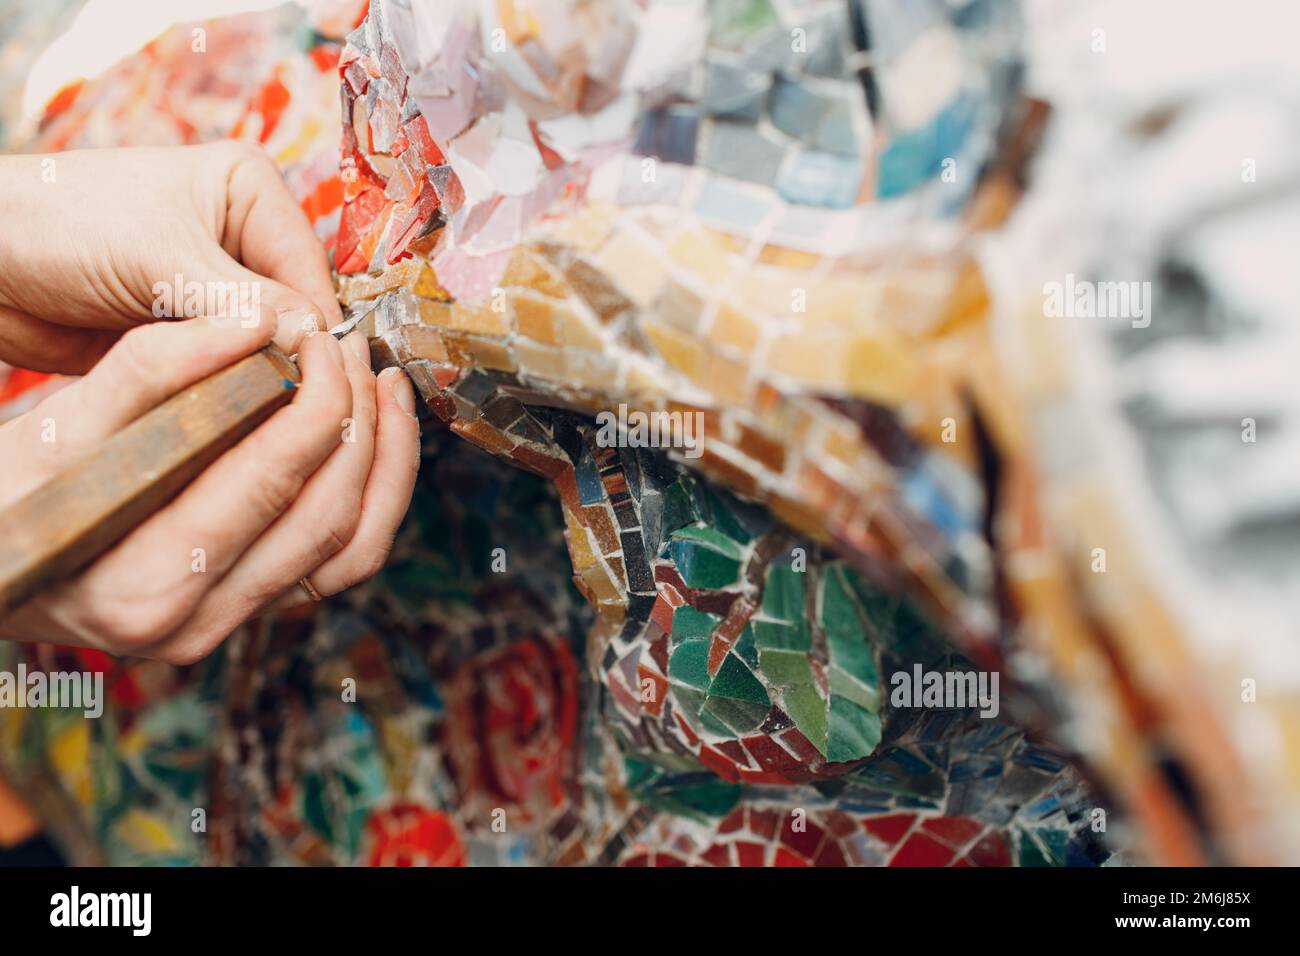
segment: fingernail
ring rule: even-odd
[[[400,369],[395,367],[391,367],[381,372],[381,376],[390,378],[389,386],[396,402],[403,412],[413,419],[417,419],[414,391],[410,381],[406,374]]]
[[[303,308],[288,308],[277,313],[276,338],[281,347],[292,353],[308,337],[322,329],[320,317],[314,310]]]

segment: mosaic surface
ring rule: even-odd
[[[959,665],[914,613],[873,588],[837,560],[816,561],[826,602],[822,613],[833,691],[827,704],[813,694],[812,655],[752,635],[809,626],[779,622],[805,600],[781,585],[793,572],[769,564],[761,614],[709,679],[703,628],[733,596],[727,576],[662,601],[603,654],[589,639],[593,610],[557,570],[566,560],[560,501],[553,487],[436,431],[429,434],[417,502],[394,560],[371,585],[332,601],[318,617],[269,622],[239,631],[212,659],[185,670],[151,662],[116,661],[91,651],[22,646],[28,666],[105,668],[111,707],[102,721],[33,710],[5,723],[6,767],[65,809],[61,835],[91,858],[117,863],[491,864],[754,865],[990,865],[1100,862],[1110,854],[1088,823],[1089,797],[1059,754],[1031,742],[1010,722],[984,720],[972,711],[890,710],[875,691],[881,667]],[[698,511],[739,539],[772,522],[728,494],[639,452],[624,461],[643,465],[639,502],[653,489],[682,503],[661,526],[666,543],[708,530]],[[577,437],[584,426],[563,413],[548,426]],[[205,833],[192,832],[195,807],[205,808]],[[509,555],[505,572],[491,570],[498,546]],[[657,693],[643,694],[633,666],[649,677]],[[356,703],[343,702],[340,687],[355,679]]]
[[[29,713],[0,721],[0,762],[79,858],[126,862],[725,865],[1026,865],[1260,860],[1268,812],[1245,795],[1239,748],[1214,698],[1187,693],[1208,679],[1152,574],[1089,575],[1095,540],[1121,564],[1130,556],[1114,506],[1082,470],[1053,469],[1039,419],[1058,406],[1060,357],[1018,308],[994,322],[996,269],[981,244],[1015,210],[1048,108],[1022,86],[1025,26],[1017,4],[758,0],[489,3],[373,0],[349,29],[288,10],[207,24],[216,57],[189,58],[184,28],[49,106],[37,147],[192,142],[229,134],[265,144],[332,253],[343,308],[369,337],[375,366],[402,365],[429,407],[424,472],[392,562],[375,581],[331,601],[315,616],[262,621],[238,631],[215,658],[187,670],[30,646],[0,648],[7,657],[105,667],[114,691],[111,714],[97,723]],[[892,704],[889,676],[914,670],[1002,674],[1001,712]],[[620,410],[700,422],[700,449],[608,447],[595,416]],[[162,96],[175,75],[214,95]],[[11,409],[36,393],[14,376]]]

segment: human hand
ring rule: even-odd
[[[324,332],[305,336],[298,354],[303,381],[293,400],[215,462],[172,501],[76,577],[41,594],[0,622],[0,636],[28,640],[47,640],[185,664],[203,658],[243,621],[264,609],[307,600],[297,581],[306,577],[321,595],[334,594],[375,573],[383,565],[412,493],[420,455],[412,385],[400,369],[372,375],[366,340],[355,332],[340,343]],[[85,377],[48,397],[28,413],[0,427],[0,462],[5,462],[0,508],[10,504],[171,395],[267,344],[275,331],[269,320],[251,328],[200,319],[153,323],[126,333]]]
[[[254,314],[237,316],[247,325],[264,317],[277,321],[276,343],[287,352],[295,351],[304,325],[326,328],[341,320],[324,249],[269,158],[257,146],[228,141],[200,146],[162,149],[111,149],[0,157],[0,339],[0,360],[34,370],[81,374],[91,367],[127,329],[163,317],[188,317],[208,313],[187,307],[186,287],[212,291],[234,288],[244,292]]]

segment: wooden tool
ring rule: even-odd
[[[44,588],[70,575],[96,559],[175,496],[208,465],[292,399],[300,378],[296,364],[272,345],[180,392],[126,427],[90,454],[0,512],[0,618]]]

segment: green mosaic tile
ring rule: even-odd
[[[739,508],[734,508],[718,494],[702,484],[697,484],[695,497],[696,509],[707,526],[720,532],[734,541],[743,545],[752,541],[754,534],[746,525],[747,520],[756,531],[762,530],[771,523],[761,512],[755,515],[745,515],[743,520]]]
[[[734,737],[754,732],[762,724],[770,711],[770,706],[719,696],[709,696],[700,714],[701,721],[708,725],[713,719],[725,729],[721,731],[713,730],[721,736]]]
[[[673,541],[678,542],[688,542],[695,543],[717,552],[738,562],[744,558],[744,550],[736,541],[712,527],[690,527],[680,529],[673,534]]]
[[[754,637],[753,624],[747,624],[738,637],[733,648],[733,653],[740,657],[750,669],[755,671],[759,668],[758,651]]]
[[[879,687],[879,675],[874,653],[864,622],[863,612],[846,578],[855,576],[842,563],[831,565],[822,583],[822,627],[827,639],[830,664],[869,686]]]
[[[672,643],[676,645],[683,641],[708,639],[722,618],[696,609],[687,604],[676,609],[673,618],[673,627],[671,637]]]
[[[797,650],[772,649],[760,647],[760,669],[763,676],[773,685],[779,687],[787,687],[811,682],[812,676],[806,653]]]
[[[833,696],[830,703],[827,747],[826,752],[828,759],[836,761],[853,760],[868,756],[881,741],[881,722],[879,716],[842,697]]]
[[[729,653],[723,660],[709,689],[710,694],[743,700],[761,704],[765,708],[770,706],[770,699],[759,681],[738,657]]]
[[[1046,867],[1051,865],[1051,861],[1044,853],[1042,849],[1028,832],[1023,832],[1020,838],[1018,856],[1018,865],[1024,867]]]
[[[753,623],[755,641],[760,651],[767,649],[796,650],[804,653],[810,648],[811,642],[807,626],[802,620],[792,623],[758,620]]]
[[[662,505],[659,548],[661,552],[671,539],[672,533],[700,519],[684,482],[678,481],[667,488],[662,495]]]
[[[879,711],[882,692],[878,682],[867,684],[852,674],[836,666],[831,666],[828,670],[830,691],[833,697],[842,697],[875,714]]]
[[[802,573],[798,572],[787,566],[773,565],[768,569],[765,580],[762,610],[767,617],[785,621],[797,621],[804,618],[804,581]]]
[[[708,662],[709,645],[707,641],[692,640],[681,643],[674,651],[669,662],[669,677],[674,680],[703,691],[707,691],[710,683],[707,666]]]
[[[684,816],[703,822],[725,816],[739,803],[744,791],[743,786],[714,777],[702,780],[698,763],[690,760],[688,769],[672,769],[646,760],[628,757],[624,762],[629,789],[633,796],[651,806],[676,816]]]
[[[796,726],[823,755],[827,755],[827,733],[828,727],[826,703],[810,681],[787,689],[783,689],[782,699],[785,705],[785,710],[795,722]]]
[[[673,533],[670,549],[673,560],[687,586],[694,589],[724,588],[736,584],[740,573],[741,550],[735,542],[720,533],[707,528],[685,528]]]
[[[697,715],[700,727],[709,733],[724,739],[733,739],[740,734],[745,732],[745,729],[734,729],[731,725],[723,720],[718,711],[728,711],[725,699],[717,698],[706,698],[705,704],[701,707]],[[742,716],[740,720],[742,728],[746,726]],[[732,718],[737,715],[727,713],[728,718]]]

